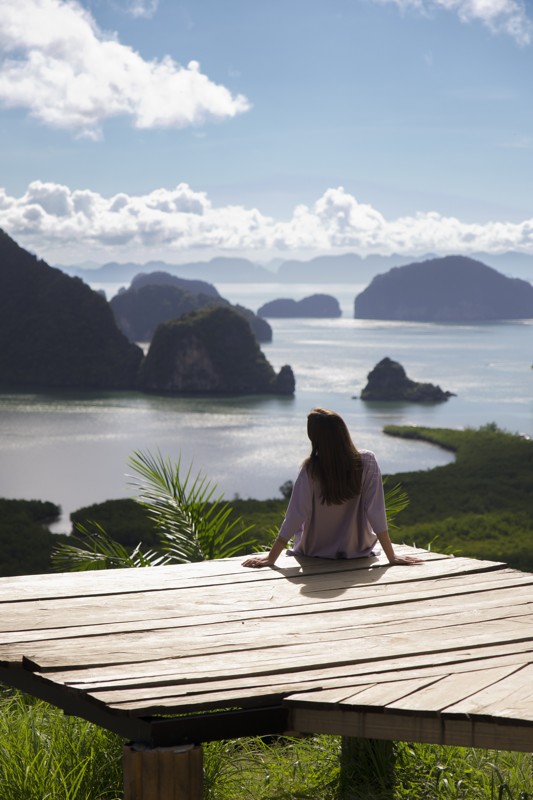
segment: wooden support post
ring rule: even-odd
[[[394,775],[395,753],[393,741],[343,736],[341,742],[340,792],[339,796],[340,800],[365,800],[370,797],[376,800],[392,800],[394,793]]]
[[[124,800],[203,800],[203,751],[201,746],[190,745],[175,747],[150,748],[140,744],[128,744],[123,747],[124,790]]]

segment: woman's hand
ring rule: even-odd
[[[400,556],[394,555],[393,559],[388,561],[392,565],[412,565],[416,564],[423,563],[424,560],[415,556]]]
[[[273,544],[268,554],[261,556],[253,556],[242,562],[242,566],[256,568],[274,566],[277,559],[286,546],[287,542],[281,539],[277,538]]]
[[[242,566],[246,567],[257,568],[264,567],[273,566],[275,562],[269,555],[264,556],[253,556],[242,562]]]

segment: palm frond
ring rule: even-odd
[[[383,482],[385,493],[385,503],[387,519],[389,528],[394,528],[398,527],[395,523],[396,516],[409,505],[409,498],[406,492],[399,483],[391,487],[387,488],[387,477],[385,477]]]
[[[256,539],[243,538],[254,526],[244,526],[241,517],[233,518],[231,506],[223,500],[222,496],[214,497],[216,486],[212,484],[200,473],[192,477],[192,463],[183,476],[182,471],[181,457],[174,463],[161,455],[136,451],[129,462],[136,474],[130,477],[130,482],[137,490],[137,502],[145,508],[149,517],[154,523],[158,532],[161,549],[169,554],[171,561],[179,563],[229,557],[254,549],[260,549]]]
[[[131,554],[123,545],[111,538],[98,522],[90,522],[92,529],[80,523],[75,524],[76,534],[70,537],[76,544],[61,543],[54,548],[51,558],[53,568],[58,571],[79,571],[154,566],[166,563],[170,560],[153,551],[143,552],[138,544]]]

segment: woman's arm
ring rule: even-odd
[[[302,526],[311,513],[312,503],[312,491],[307,471],[304,466],[300,471],[295,482],[284,520],[280,528],[278,536],[274,542],[270,551],[266,556],[251,556],[241,563],[245,567],[258,567],[273,566],[275,562],[288,543]]]
[[[424,560],[414,556],[407,556],[403,557],[397,556],[394,552],[394,550],[388,531],[384,531],[376,534],[386,556],[391,565],[408,565],[420,563]]]
[[[278,557],[288,544],[285,540],[277,538],[274,542],[270,551],[266,556],[253,556],[242,562],[242,566],[247,567],[262,567],[273,566]]]

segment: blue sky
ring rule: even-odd
[[[528,0],[204,0],[183,3],[176,0],[4,0],[0,5],[0,226],[24,246],[54,264],[161,259],[175,263],[238,254],[257,261],[343,252],[420,254],[518,251],[533,254],[533,7]]]

